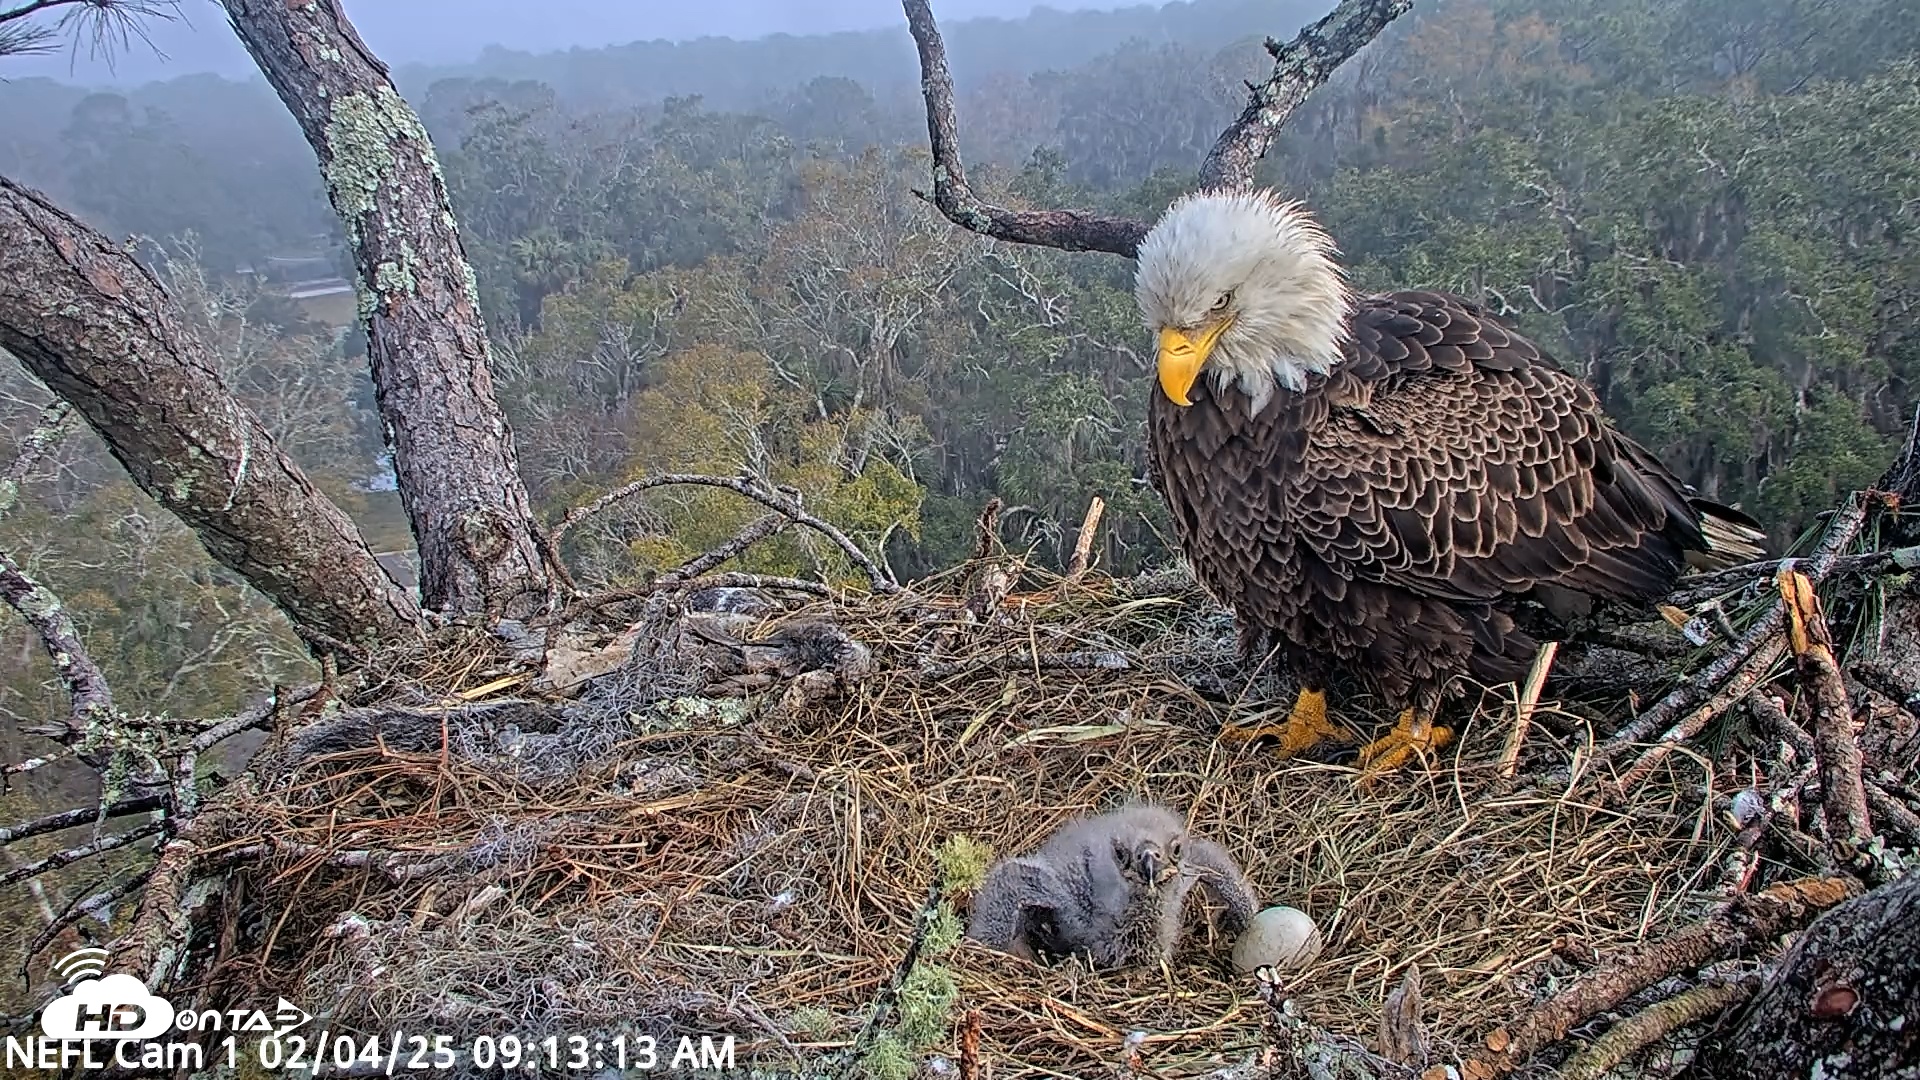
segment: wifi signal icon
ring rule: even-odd
[[[63,957],[54,964],[54,972],[62,978],[65,986],[70,987],[85,979],[96,978],[104,972],[110,957],[108,950],[94,946],[77,949]]]

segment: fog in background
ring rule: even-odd
[[[904,26],[898,0],[704,0],[698,3],[637,0],[344,0],[345,10],[375,53],[393,66],[471,62],[489,45],[529,53],[660,40],[688,40],[706,36],[753,38],[776,34],[813,34]],[[152,22],[148,34],[165,58],[138,41],[116,55],[111,66],[83,45],[50,55],[10,58],[4,74],[13,79],[41,76],[92,85],[131,85],[199,72],[252,79],[257,73],[214,0],[184,0],[177,20]],[[943,21],[980,17],[1018,18],[1041,6],[1064,11],[1131,7],[1122,0],[1056,0],[1040,6],[1030,0],[941,0],[934,9]]]

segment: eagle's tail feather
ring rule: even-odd
[[[1702,552],[1688,552],[1687,559],[1689,566],[1698,570],[1715,570],[1768,557],[1767,534],[1759,523],[1740,511],[1704,499],[1695,498],[1688,500],[1699,516],[1701,530],[1706,540],[1706,550]]]

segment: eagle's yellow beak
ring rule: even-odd
[[[1176,329],[1164,328],[1160,331],[1157,367],[1160,386],[1169,399],[1179,406],[1191,406],[1189,392],[1221,334],[1230,323],[1231,319],[1221,319],[1200,331],[1196,338]]]

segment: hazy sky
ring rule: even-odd
[[[489,43],[530,52],[716,34],[737,37],[863,29],[905,24],[899,0],[344,0],[345,9],[373,50],[389,63],[456,63],[472,59]],[[255,71],[214,0],[182,0],[180,21],[154,24],[150,37],[168,57],[163,61],[138,41],[110,67],[89,57],[86,47],[46,56],[9,58],[0,73],[7,78],[46,76],[85,83],[136,83],[202,71],[244,77]],[[934,0],[934,11],[943,21],[978,16],[1020,17],[1037,5],[1058,9],[1113,8],[1143,0],[1049,0],[1043,6],[1031,0]]]

